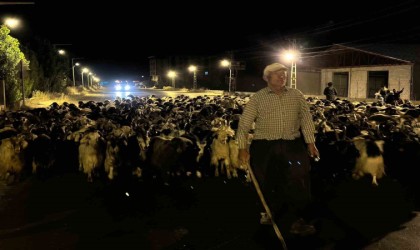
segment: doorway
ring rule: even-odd
[[[388,88],[388,84],[389,72],[387,71],[369,71],[368,74],[368,79],[367,94],[367,98],[375,98],[375,93],[379,91],[380,88],[384,86]]]
[[[337,92],[337,96],[342,97],[348,97],[348,85],[349,73],[347,72],[334,72],[333,77],[333,81],[335,89],[336,87]]]

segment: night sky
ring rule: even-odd
[[[135,4],[131,1],[110,1],[96,5],[82,1],[65,1],[34,1],[35,4],[9,5],[0,5],[0,19],[12,15],[23,20],[21,29],[12,31],[11,35],[24,42],[35,36],[45,37],[58,47],[70,52],[69,57],[84,57],[83,63],[88,65],[103,78],[118,78],[124,75],[133,78],[138,78],[142,75],[148,76],[148,57],[156,55],[164,56],[181,55],[204,55],[209,56],[230,51],[253,51],[254,53],[271,51],[274,53],[291,40],[296,39],[299,47],[309,49],[336,43],[345,43],[349,45],[356,42],[367,43],[418,43],[420,39],[420,22],[415,21],[420,12],[420,4],[416,1],[338,1],[326,4],[321,1],[306,1],[305,5],[298,1],[285,2],[281,1],[274,5],[272,1],[252,1],[242,6],[224,1],[198,1],[194,4],[189,4],[178,1],[148,1],[140,1]]]

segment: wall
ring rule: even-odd
[[[364,67],[343,68],[331,69],[321,69],[321,86],[320,91],[324,89],[329,81],[333,81],[333,72],[349,72],[349,94],[348,98],[367,98],[367,89],[368,71],[389,71],[388,88],[392,90],[393,89],[399,90],[405,88],[401,95],[401,99],[410,99],[410,91],[411,69],[411,65],[398,65],[396,66],[386,66]]]
[[[412,72],[411,71],[411,65],[401,65],[399,66],[393,66],[389,71],[389,89],[393,89],[400,90],[404,87],[404,91],[401,94],[401,99],[405,100],[406,99],[410,99],[410,84]]]
[[[297,89],[301,90],[305,95],[319,95],[323,92],[320,92],[321,78],[320,72],[318,71],[301,71],[297,70],[296,74],[296,78],[297,82],[296,85]],[[289,85],[290,87],[290,82]]]

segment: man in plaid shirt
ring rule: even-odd
[[[315,127],[310,113],[308,104],[301,91],[286,86],[288,68],[279,63],[274,63],[264,68],[263,79],[267,82],[267,86],[254,94],[246,105],[240,120],[237,135],[239,146],[239,162],[244,166],[249,163],[253,170],[273,214],[273,219],[285,233],[304,235],[315,233],[315,228],[305,222],[303,213],[305,208],[311,200],[310,181],[310,157],[319,157],[319,153],[315,145]],[[250,146],[248,138],[251,127],[255,127],[252,141]]]

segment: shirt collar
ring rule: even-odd
[[[274,91],[272,91],[272,90],[268,85],[266,88],[266,92],[269,93],[274,93]],[[289,91],[289,88],[286,86],[284,86],[283,91],[285,93]]]

